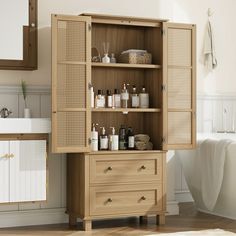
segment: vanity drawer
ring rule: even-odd
[[[107,155],[90,155],[90,183],[125,183],[129,182],[152,181],[162,181],[162,171],[163,155],[165,154],[159,153],[155,153],[149,154],[143,153],[145,154],[131,154],[127,155],[123,154],[121,155],[117,154]]]
[[[94,187],[90,187],[90,215],[102,215],[123,214],[132,212],[143,213],[155,213],[163,210],[162,207],[163,198],[162,193],[162,184],[158,183],[154,184],[124,185],[119,185]]]

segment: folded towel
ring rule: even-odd
[[[210,21],[208,21],[206,35],[205,33],[204,46],[203,50],[204,56],[204,63],[208,70],[211,71],[216,68],[217,64],[217,62],[215,50],[214,38],[213,36],[212,27]]]
[[[200,163],[199,164],[201,176],[201,189],[203,201],[208,210],[212,211],[214,208],[218,198],[220,192],[223,179],[224,169],[224,165],[226,156],[226,152],[228,145],[233,142],[230,140],[220,140],[220,141],[209,139],[207,139],[201,143],[199,149],[197,153],[197,158]]]

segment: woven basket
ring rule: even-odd
[[[119,62],[123,63],[136,64],[151,64],[152,62],[152,56],[151,54],[146,52],[144,53],[128,52],[130,53],[125,53],[120,55],[119,58]]]

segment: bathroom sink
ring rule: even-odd
[[[0,134],[10,134],[15,133],[13,134],[22,133],[50,133],[51,131],[51,120],[48,118],[0,118]]]

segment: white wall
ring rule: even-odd
[[[236,0],[222,0],[218,1],[212,0],[149,0],[145,1],[141,0],[96,0],[98,1],[90,0],[40,0],[38,3],[39,37],[39,69],[33,72],[11,71],[0,71],[0,84],[19,84],[21,79],[25,79],[29,84],[36,85],[50,85],[51,76],[50,31],[50,17],[51,13],[71,14],[79,14],[85,12],[91,12],[122,15],[147,17],[162,18],[167,18],[173,21],[180,22],[194,23],[197,24],[197,61],[200,62],[202,53],[202,45],[207,19],[207,11],[208,7],[212,8],[214,15],[212,18],[212,23],[214,27],[215,34],[216,48],[219,67],[212,73],[207,75],[202,64],[198,63],[198,69],[197,88],[199,93],[232,93],[236,91],[236,85],[234,72],[236,57],[236,30],[234,26],[234,17],[236,6]]]

